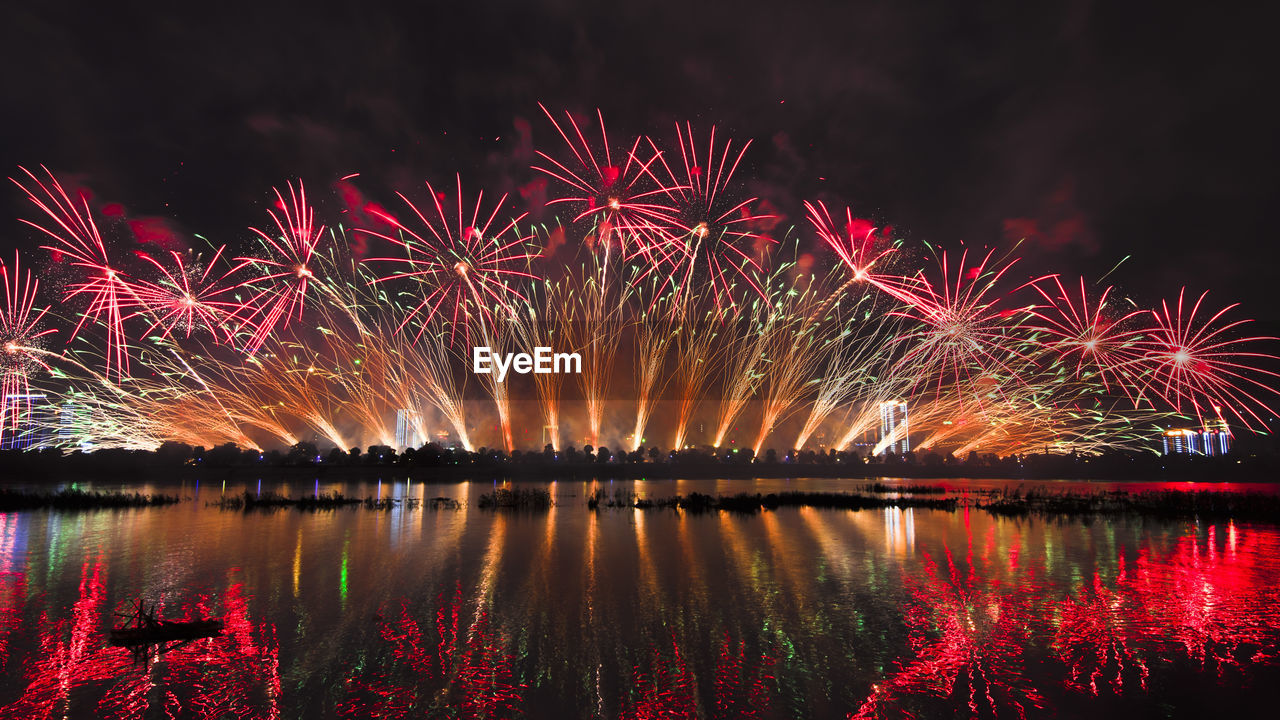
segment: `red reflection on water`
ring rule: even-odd
[[[169,718],[276,718],[280,687],[274,627],[266,623],[255,628],[249,620],[241,585],[232,585],[219,600],[226,629],[223,636],[190,642],[139,663],[128,649],[106,646],[106,629],[114,622],[106,600],[103,559],[99,558],[82,564],[79,596],[68,619],[54,619],[43,612],[34,631],[39,643],[34,657],[24,663],[26,688],[17,700],[0,708],[0,718],[60,718],[64,717],[135,718],[156,707]],[[190,618],[218,615],[205,598],[183,608],[183,616]]]
[[[488,613],[482,609],[460,635],[459,616],[463,601],[459,585],[452,599],[438,596],[435,617],[436,642],[429,642],[417,620],[410,615],[406,600],[396,620],[380,620],[379,633],[390,648],[390,662],[366,668],[347,680],[347,696],[336,708],[340,716],[358,718],[403,718],[423,716],[433,709],[450,708],[452,718],[506,718],[519,714],[526,685],[516,681],[514,669],[515,655],[509,651],[509,642],[490,626]]]
[[[27,585],[26,573],[14,567],[13,556],[17,537],[18,515],[0,513],[0,671],[6,666],[9,654],[8,649],[9,637],[21,623],[23,606],[25,602]]]
[[[1280,552],[1280,536],[1273,531],[1239,531],[1231,524],[1222,539],[1212,526],[1204,539],[1184,535],[1166,557],[1145,549],[1139,554],[1133,571],[1119,585],[1119,590],[1128,596],[1125,606],[1137,609],[1132,620],[1153,643],[1163,646],[1172,640],[1190,660],[1220,673],[1227,667],[1239,667],[1242,663],[1274,660],[1277,656],[1277,634],[1280,629],[1280,589],[1271,564]]]
[[[1134,686],[1145,691],[1150,657],[1185,660],[1221,675],[1228,669],[1241,669],[1249,664],[1276,660],[1280,625],[1280,597],[1269,562],[1280,552],[1280,541],[1274,532],[1240,532],[1232,523],[1220,539],[1216,526],[1209,527],[1204,538],[1193,535],[1181,536],[1171,550],[1162,554],[1143,547],[1131,569],[1125,566],[1123,555],[1118,560],[1119,573],[1110,585],[1096,573],[1090,587],[1081,587],[1058,606],[1061,619],[1053,646],[1069,669],[1071,685],[1098,695],[1103,689],[1117,695]]]
[[[1019,566],[1019,547],[999,549],[1008,559],[1007,580],[998,580],[989,536],[982,566],[975,565],[971,547],[967,573],[960,570],[947,549],[945,571],[925,552],[923,577],[904,579],[913,599],[905,612],[912,658],[880,682],[852,718],[895,717],[923,708],[936,710],[940,700],[951,713],[971,716],[1025,716],[1030,709],[1046,707],[1045,698],[1025,677],[1034,673],[1044,684],[1060,668],[1066,676],[1051,685],[1094,695],[1146,692],[1153,663],[1185,662],[1218,675],[1280,658],[1280,594],[1273,559],[1280,555],[1280,535],[1271,528],[1242,529],[1230,523],[1224,527],[1192,528],[1165,548],[1155,541],[1141,545],[1129,562],[1121,551],[1113,561],[1065,588],[1040,581],[1032,569]],[[1056,660],[1027,670],[1024,652],[1046,639]]]
[[[1099,694],[1100,682],[1117,694],[1124,691],[1127,677],[1145,691],[1149,670],[1140,648],[1143,642],[1142,633],[1127,620],[1142,609],[1126,606],[1127,600],[1123,591],[1108,587],[1096,571],[1091,588],[1081,588],[1076,597],[1069,596],[1060,603],[1060,624],[1052,646],[1069,670],[1069,683],[1078,689],[1086,689],[1094,695]],[[1118,583],[1123,586],[1126,581],[1125,569],[1122,561]]]
[[[195,641],[169,651],[163,657],[164,672],[161,678],[168,698],[198,718],[247,717],[277,718],[280,693],[278,646],[274,625],[267,623],[255,626],[249,618],[248,603],[242,583],[230,585],[220,599],[224,629],[222,637]],[[217,616],[214,605],[205,597],[184,609],[184,619]]]
[[[633,666],[632,691],[635,701],[624,709],[620,717],[624,720],[655,720],[660,718],[674,720],[698,717],[695,693],[695,679],[687,664],[677,641],[672,637],[669,653],[657,645],[651,647],[647,664]]]
[[[71,617],[65,620],[52,620],[47,612],[42,614],[38,624],[39,649],[35,660],[27,665],[25,677],[27,685],[21,697],[13,703],[0,709],[0,716],[7,718],[42,718],[63,717],[69,715],[69,694],[75,688],[86,684],[112,680],[130,664],[129,652],[119,648],[103,648],[103,637],[100,628],[105,612],[105,591],[102,579],[103,562],[99,558],[91,563],[88,559],[82,564],[78,599],[72,608]]]
[[[623,720],[644,720],[696,718],[707,716],[721,720],[768,716],[777,682],[772,670],[777,660],[769,654],[749,652],[743,640],[735,641],[725,632],[719,644],[714,675],[714,693],[709,714],[699,713],[696,676],[689,666],[679,642],[673,635],[669,646],[651,646],[643,662],[632,667],[630,702],[626,703],[620,715]]]
[[[766,654],[748,655],[744,642],[739,641],[735,644],[726,632],[720,648],[715,674],[715,698],[714,717],[729,720],[735,718],[755,718],[767,716],[771,706],[771,693],[777,682],[772,672],[776,659]]]
[[[946,548],[947,572],[941,572],[936,561],[926,552],[923,556],[925,573],[922,579],[904,578],[912,599],[905,618],[914,659],[899,664],[899,670],[872,688],[871,695],[851,718],[899,717],[910,714],[905,704],[943,701],[952,713],[998,717],[1011,711],[1024,718],[1028,709],[1042,707],[1045,699],[1027,678],[1023,651],[1030,643],[1028,628],[1033,616],[1029,604],[1035,591],[1027,580],[1012,586],[990,575],[979,576],[970,551],[968,574],[963,574]]]

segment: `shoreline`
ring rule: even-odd
[[[837,464],[788,463],[739,465],[718,463],[524,463],[433,465],[405,464],[335,465],[330,464],[201,466],[185,465],[98,465],[73,461],[10,467],[0,486],[93,481],[127,474],[135,482],[166,482],[260,479],[321,479],[335,481],[392,476],[410,476],[416,481],[462,482],[490,481],[635,480],[761,480],[799,478],[845,479],[862,481],[889,479],[1114,482],[1274,483],[1280,478],[1280,463],[1266,457],[1226,462],[1197,462],[1171,463],[1165,467],[1121,468],[1029,462],[1019,466],[917,465],[903,463]]]
[[[552,507],[581,508],[588,512],[615,511],[671,511],[691,514],[720,513],[754,515],[783,508],[810,508],[854,511],[884,509],[922,509],[949,512],[976,510],[1011,518],[1036,516],[1046,518],[1150,517],[1167,520],[1223,520],[1280,524],[1280,496],[1238,491],[1190,490],[1064,490],[1052,491],[1043,487],[958,490],[926,485],[889,486],[878,483],[856,486],[842,492],[786,490],[777,492],[699,493],[667,495],[642,495],[627,487],[598,488],[588,495],[552,495],[548,488],[533,486],[496,488],[475,498],[475,507],[482,511],[548,512]],[[256,493],[245,491],[202,503],[204,507],[245,514],[289,509],[312,513],[343,510],[458,510],[472,503],[448,497],[372,496],[361,498],[336,492],[288,497],[271,491]],[[37,510],[84,511],[170,506],[199,501],[198,497],[64,489],[57,492],[0,489],[0,513]]]

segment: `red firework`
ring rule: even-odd
[[[235,269],[250,268],[256,275],[238,286],[251,289],[255,294],[242,305],[238,319],[251,331],[246,347],[250,355],[255,354],[267,337],[278,327],[286,327],[291,320],[300,318],[308,290],[314,279],[312,261],[324,231],[325,226],[315,224],[313,208],[308,205],[303,184],[299,179],[296,191],[292,183],[287,184],[289,200],[276,188],[277,208],[268,211],[275,226],[272,232],[250,228],[260,239],[268,257],[243,257],[235,259],[240,263]]]
[[[997,284],[1016,262],[992,263],[993,250],[989,251],[977,265],[969,266],[967,249],[962,254],[953,276],[946,251],[940,257],[941,284],[935,285],[923,276],[900,279],[896,296],[911,305],[911,312],[902,314],[922,320],[925,327],[899,339],[910,341],[911,348],[902,358],[902,362],[928,369],[920,378],[935,377],[940,389],[948,378],[957,381],[995,377],[1016,380],[1019,374],[1009,365],[1014,360],[1029,360],[1022,352],[1023,338],[1016,332],[1016,317],[1028,309],[1002,309],[998,306],[1002,296],[996,291]]]
[[[458,177],[456,202],[446,208],[443,195],[427,183],[434,210],[431,218],[400,193],[421,230],[415,230],[388,213],[377,212],[378,217],[399,231],[395,236],[368,229],[359,231],[392,243],[404,250],[404,257],[373,257],[364,262],[394,262],[400,269],[376,279],[380,282],[409,278],[421,287],[421,294],[414,296],[413,303],[397,331],[416,319],[419,323],[418,337],[432,321],[440,320],[448,323],[452,335],[460,330],[468,334],[471,320],[478,318],[488,326],[492,324],[494,308],[509,308],[513,298],[528,302],[510,284],[518,279],[535,278],[527,270],[536,253],[529,252],[531,236],[521,234],[518,225],[524,214],[501,225],[497,215],[505,207],[507,196],[503,195],[486,216],[483,212],[483,191],[479,194],[470,213],[465,210],[461,185]]]
[[[1151,311],[1155,324],[1143,341],[1144,356],[1138,361],[1139,368],[1152,373],[1146,387],[1180,413],[1189,405],[1199,421],[1221,418],[1223,413],[1237,418],[1247,428],[1253,430],[1267,425],[1258,411],[1270,414],[1273,410],[1258,396],[1271,395],[1277,391],[1261,380],[1280,377],[1277,373],[1256,367],[1256,361],[1276,362],[1276,355],[1251,350],[1255,343],[1276,340],[1270,337],[1237,337],[1237,331],[1251,320],[1227,320],[1225,316],[1237,305],[1230,305],[1203,319],[1202,309],[1207,292],[1201,294],[1189,308],[1185,308],[1185,288],[1180,292],[1175,308],[1163,300],[1159,310]]]
[[[846,208],[843,228],[839,228],[823,203],[812,204],[806,200],[805,205],[808,218],[822,240],[837,254],[841,261],[852,273],[851,282],[866,282],[904,301],[909,301],[915,297],[901,293],[901,279],[896,276],[876,272],[877,265],[882,265],[897,249],[885,245],[883,235],[877,235],[879,229],[868,222],[853,218],[851,209]]]
[[[659,261],[673,265],[681,291],[691,287],[694,277],[703,276],[710,282],[718,305],[727,299],[731,303],[731,291],[737,280],[741,280],[763,299],[767,296],[758,279],[763,270],[754,257],[756,243],[775,241],[756,233],[755,227],[774,216],[758,214],[752,209],[757,201],[755,197],[742,198],[733,185],[734,175],[751,143],[747,141],[735,151],[732,140],[725,141],[722,147],[717,148],[716,130],[712,128],[704,151],[697,147],[691,125],[676,126],[681,163],[673,169],[661,152],[654,146],[666,175],[672,178],[667,191],[674,212],[675,222],[669,226],[669,236]]]
[[[54,254],[55,259],[67,259],[72,266],[84,269],[88,279],[68,285],[65,298],[88,297],[89,304],[72,334],[73,339],[90,319],[101,322],[106,331],[106,376],[119,379],[128,373],[127,339],[123,325],[122,302],[128,300],[128,290],[123,276],[110,262],[105,244],[93,217],[86,198],[72,199],[49,170],[41,166],[49,180],[43,181],[27,169],[20,168],[34,186],[30,188],[17,179],[10,178],[47,217],[50,222],[47,226],[26,220],[21,221],[53,239],[54,245],[41,246]]]
[[[1048,303],[1029,310],[1033,319],[1027,326],[1028,330],[1044,333],[1047,337],[1045,345],[1069,363],[1074,361],[1074,376],[1079,377],[1095,370],[1108,393],[1114,383],[1136,404],[1135,390],[1140,390],[1142,381],[1132,373],[1133,363],[1142,356],[1140,343],[1143,329],[1131,327],[1134,319],[1145,315],[1144,311],[1134,310],[1117,317],[1108,301],[1112,288],[1108,286],[1092,304],[1086,291],[1084,279],[1080,278],[1078,294],[1065,288],[1057,275],[1040,280],[1052,280],[1053,286],[1047,289],[1043,286],[1047,282],[1036,282],[1031,285]]]
[[[219,247],[211,259],[200,269],[200,263],[188,263],[181,252],[170,251],[173,269],[167,267],[149,254],[139,253],[142,259],[156,268],[160,274],[156,281],[140,280],[128,282],[129,291],[137,309],[126,318],[144,316],[152,321],[146,335],[160,329],[162,338],[169,338],[176,331],[189,338],[192,333],[202,328],[209,330],[216,338],[220,334],[230,336],[225,321],[244,310],[244,304],[219,299],[233,289],[219,286],[224,276],[212,278],[211,274],[225,248]]]
[[[540,106],[573,154],[574,162],[565,164],[540,151],[536,153],[548,163],[549,167],[533,166],[537,170],[567,185],[567,195],[550,200],[548,204],[568,203],[575,214],[571,222],[588,220],[593,224],[596,240],[608,250],[617,245],[626,259],[639,255],[650,262],[666,240],[665,230],[674,222],[674,208],[667,203],[674,188],[665,186],[658,181],[651,168],[658,157],[657,152],[643,161],[637,154],[641,140],[637,136],[629,149],[616,152],[611,148],[601,113],[597,111],[603,157],[597,155],[576,121],[566,112],[567,131],[544,106]]]
[[[35,300],[39,284],[29,270],[23,275],[16,252],[12,269],[0,259],[0,281],[3,285],[3,303],[0,307],[0,388],[4,395],[0,396],[0,445],[4,445],[21,425],[21,413],[29,409],[24,397],[30,394],[29,379],[31,373],[48,367],[41,357],[44,353],[41,339],[56,330],[40,328],[48,308],[35,309]]]

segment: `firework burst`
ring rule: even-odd
[[[918,366],[922,382],[933,382],[936,395],[949,383],[966,383],[993,377],[1019,378],[1013,367],[1028,358],[1024,351],[1018,323],[1027,309],[1000,308],[1003,297],[997,288],[1001,280],[1018,260],[992,263],[994,250],[988,251],[977,264],[969,265],[968,250],[962,252],[953,272],[946,251],[939,256],[940,283],[933,284],[923,274],[898,284],[904,298],[910,305],[909,313],[922,323],[923,327],[903,339],[910,347],[901,360],[906,364]]]
[[[85,272],[86,279],[70,284],[63,299],[88,298],[88,306],[71,334],[72,339],[91,321],[99,323],[105,328],[107,350],[104,358],[108,376],[119,380],[129,373],[128,342],[124,326],[122,304],[128,302],[130,298],[124,277],[109,259],[106,245],[94,219],[86,197],[74,201],[48,169],[41,166],[48,179],[42,180],[25,168],[19,168],[31,183],[31,187],[16,179],[10,178],[47,217],[47,225],[23,219],[23,223],[36,229],[53,240],[54,244],[41,247],[50,251],[56,260],[66,261]]]
[[[530,249],[531,235],[522,235],[518,225],[524,214],[503,223],[498,219],[508,197],[504,194],[487,215],[483,211],[483,193],[479,194],[472,209],[466,210],[459,176],[457,180],[456,204],[445,205],[445,197],[427,183],[427,190],[431,197],[433,213],[425,213],[401,194],[413,219],[424,229],[415,230],[390,214],[381,213],[380,217],[398,231],[396,236],[364,228],[361,232],[386,240],[404,251],[404,257],[376,257],[367,259],[367,263],[392,263],[393,271],[377,278],[379,283],[405,279],[414,285],[417,294],[398,330],[414,321],[418,326],[417,337],[432,323],[440,322],[447,326],[451,337],[469,337],[472,325],[493,326],[495,308],[509,317],[515,315],[514,302],[529,303],[514,283],[534,278],[527,269],[535,256]]]
[[[1276,341],[1269,337],[1239,337],[1238,332],[1250,320],[1230,320],[1226,317],[1236,304],[1213,312],[1204,307],[1205,291],[1192,303],[1187,303],[1184,288],[1173,307],[1165,300],[1159,310],[1150,311],[1155,325],[1142,341],[1144,352],[1138,366],[1151,371],[1148,386],[1152,392],[1179,412],[1188,407],[1202,423],[1207,419],[1221,420],[1224,413],[1237,419],[1247,428],[1266,427],[1262,415],[1273,412],[1262,398],[1276,392],[1262,380],[1280,377],[1277,373],[1257,367],[1257,362],[1274,363],[1277,356],[1252,350],[1256,343]]]
[[[235,287],[249,289],[253,295],[241,305],[237,315],[248,335],[245,346],[249,356],[255,354],[269,335],[278,328],[287,327],[291,320],[300,319],[308,291],[317,281],[313,260],[324,233],[324,226],[315,222],[314,209],[308,204],[304,186],[300,180],[295,188],[292,182],[287,184],[288,200],[279,189],[273,190],[278,204],[268,211],[274,227],[267,230],[251,228],[262,245],[262,257],[239,257],[237,270],[246,269],[254,276]]]
[[[244,308],[241,303],[223,299],[233,289],[221,286],[222,276],[214,278],[212,274],[225,248],[219,247],[208,262],[203,262],[197,257],[174,251],[169,252],[172,267],[167,266],[149,254],[140,253],[140,258],[158,271],[158,280],[134,279],[126,280],[131,303],[136,309],[124,318],[143,317],[151,321],[144,334],[159,332],[161,338],[166,339],[175,334],[189,339],[194,332],[207,331],[215,337],[229,338],[228,320]]]
[[[1141,357],[1140,341],[1143,329],[1134,325],[1147,313],[1134,309],[1122,315],[1113,308],[1112,288],[1108,287],[1091,303],[1083,278],[1079,282],[1078,292],[1066,289],[1057,275],[1031,285],[1048,303],[1030,309],[1032,319],[1027,328],[1031,333],[1044,333],[1044,348],[1062,357],[1062,361],[1072,366],[1073,377],[1081,378],[1095,371],[1106,392],[1116,388],[1128,394],[1137,403],[1134,390],[1141,387],[1140,380],[1127,370]]]
[[[562,183],[567,189],[565,194],[552,200],[548,204],[565,204],[572,214],[572,222],[589,222],[593,230],[592,238],[607,252],[617,246],[625,259],[640,256],[652,263],[666,239],[666,230],[675,220],[675,209],[668,202],[676,188],[663,185],[651,170],[659,155],[656,150],[643,159],[637,154],[642,140],[636,136],[629,149],[615,149],[610,145],[601,112],[597,111],[600,134],[600,152],[594,151],[577,121],[566,112],[563,127],[544,106],[540,106],[575,158],[567,165],[539,150],[538,154],[547,165],[535,165],[534,169]]]
[[[5,445],[22,426],[22,414],[29,409],[24,398],[30,394],[29,380],[32,373],[49,369],[43,357],[47,352],[43,347],[45,337],[55,332],[52,328],[42,329],[42,322],[49,308],[36,309],[35,303],[39,282],[33,279],[30,269],[23,274],[19,259],[16,254],[11,268],[0,259],[0,281],[3,285],[3,305],[0,309],[0,392],[0,446]]]
[[[739,280],[762,299],[768,295],[759,278],[765,271],[756,258],[756,244],[773,242],[756,231],[759,224],[773,217],[754,211],[757,197],[742,197],[733,180],[751,143],[747,141],[735,150],[732,139],[717,147],[715,127],[711,131],[704,151],[697,145],[691,125],[676,125],[681,163],[674,168],[654,146],[666,175],[672,179],[667,190],[676,222],[670,226],[669,236],[660,259],[674,268],[677,287],[687,290],[699,282],[708,284],[717,303],[732,303],[733,287]]]

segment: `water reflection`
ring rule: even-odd
[[[105,564],[100,556],[85,559],[80,569],[78,596],[67,617],[58,617],[44,610],[32,630],[37,646],[22,671],[23,690],[18,698],[0,709],[3,717],[22,718],[86,717],[121,718],[186,715],[203,718],[245,716],[276,718],[281,694],[278,653],[274,625],[250,621],[242,584],[232,582],[219,598],[200,597],[180,608],[161,608],[161,615],[173,619],[192,619],[217,614],[224,619],[225,629],[221,637],[191,641],[139,660],[127,648],[106,646],[105,629],[114,614],[107,600]]]
[[[0,513],[0,718],[547,717],[621,718],[1030,717],[1175,707],[1191,695],[1220,703],[1274,675],[1280,649],[1280,532],[1275,527],[1112,518],[1064,522],[996,518],[982,512],[783,510],[748,516],[626,510],[587,512],[585,499],[598,484],[568,480],[550,486],[558,504],[545,514],[433,510],[231,513],[192,504],[169,508],[74,514]],[[159,602],[167,618],[219,616],[227,623],[224,636],[191,642],[141,664],[105,642],[115,611],[140,597]],[[394,481],[381,487],[389,496],[474,497],[491,488]]]

